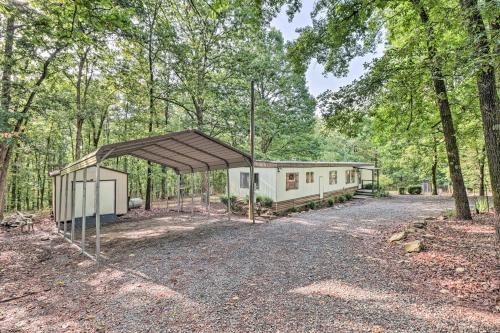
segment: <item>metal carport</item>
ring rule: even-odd
[[[83,198],[85,198],[86,192],[87,168],[96,165],[95,186],[96,241],[95,248],[95,259],[99,260],[100,250],[100,212],[99,208],[100,196],[99,186],[100,180],[100,164],[104,159],[128,155],[150,161],[172,169],[179,175],[189,173],[226,169],[245,166],[252,166],[251,156],[217,139],[207,135],[197,130],[189,130],[105,145],[91,153],[61,169],[60,173],[62,182],[65,176],[66,185],[70,178],[75,179],[77,171],[82,170],[84,179]],[[70,240],[67,238],[66,219],[64,221],[64,238],[73,243],[75,234],[75,219],[74,214],[75,194],[72,190],[71,197],[71,210],[72,214],[71,219],[72,223]],[[82,215],[82,242],[81,251],[92,257],[85,249],[85,214]],[[82,211],[85,212],[85,204],[86,200],[82,200]],[[227,177],[227,190],[229,198],[229,177]],[[230,200],[228,200],[228,213],[231,213]],[[60,232],[60,222],[58,222],[58,232]],[[59,210],[61,210],[61,204],[58,204]],[[250,209],[253,210],[252,201]],[[59,195],[60,200],[63,195]]]

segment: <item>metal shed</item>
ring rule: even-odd
[[[100,201],[101,215],[107,220],[114,221],[116,217],[127,213],[128,209],[128,174],[121,171],[105,167],[101,167],[101,190]],[[72,194],[74,186],[75,193],[74,197],[75,203],[75,219],[80,224],[82,220],[83,182],[84,177],[83,170],[76,171],[76,180],[65,177],[62,182],[60,169],[49,174],[52,178],[53,189],[52,196],[52,209],[54,216],[54,220],[58,222],[71,221],[73,207],[69,205],[69,196],[65,193]],[[94,195],[95,183],[94,185],[95,166],[87,168],[86,193],[86,214],[87,222],[95,216],[95,200]]]
[[[215,138],[209,136],[197,130],[189,130],[106,145],[61,169],[59,173],[60,182],[67,183],[71,180],[76,183],[77,174],[82,173],[82,190],[83,198],[86,198],[88,178],[93,176],[96,237],[95,259],[99,260],[100,250],[100,234],[102,209],[100,198],[103,172],[101,170],[101,163],[104,159],[128,155],[154,162],[174,170],[179,176],[179,183],[181,174],[224,169],[246,166],[252,166],[251,156]],[[61,209],[63,205],[70,206],[71,218],[71,237],[67,238],[66,218],[62,218],[64,238],[73,242],[75,234],[75,214],[76,208],[75,191],[67,192],[67,185],[65,197],[70,198],[64,202],[60,199],[64,196],[60,194],[57,206],[59,212],[55,212],[55,216],[62,217]],[[90,256],[85,249],[85,236],[86,214],[84,214],[82,220],[82,252]],[[81,203],[82,207],[80,211],[86,211],[87,199],[82,199]],[[227,171],[227,193],[229,196],[229,171]],[[60,233],[61,219],[56,217]],[[228,214],[232,208],[228,204]],[[253,212],[252,202],[250,208]],[[63,187],[59,187],[60,192]]]

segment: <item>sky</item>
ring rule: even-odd
[[[335,77],[331,74],[323,75],[324,67],[316,62],[315,60],[311,61],[306,74],[307,83],[310,93],[316,97],[323,92],[329,89],[335,91],[341,87],[350,83],[361,76],[364,72],[364,68],[363,64],[372,60],[373,58],[382,54],[382,46],[377,50],[377,54],[372,54],[356,58],[351,62],[348,75],[345,77]],[[298,33],[294,31],[298,28],[304,27],[312,23],[310,16],[313,7],[314,1],[310,0],[302,1],[302,7],[300,12],[295,15],[292,22],[288,22],[288,17],[286,14],[286,7],[283,7],[281,12],[271,23],[272,26],[278,29],[282,32],[283,36],[286,41],[292,41],[297,38]]]

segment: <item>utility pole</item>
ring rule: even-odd
[[[254,159],[255,151],[254,147],[255,141],[255,130],[254,113],[255,105],[254,86],[254,82],[252,79],[251,84],[251,98],[250,121],[250,152],[251,156],[250,171],[250,179],[249,212],[249,219],[251,219],[253,224],[255,222],[254,205],[255,190],[254,177]]]

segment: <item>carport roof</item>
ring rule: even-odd
[[[246,166],[250,165],[251,159],[249,155],[217,139],[207,135],[196,129],[167,134],[105,145],[91,153],[61,169],[61,174],[66,174],[81,169],[95,165],[105,159],[119,156],[128,155],[160,164],[173,169],[179,173],[186,173]]]

